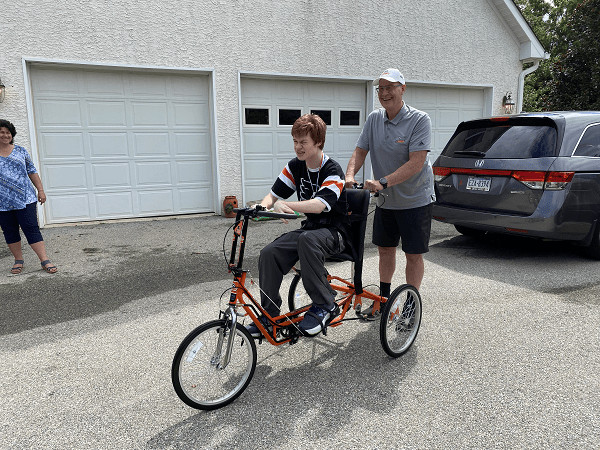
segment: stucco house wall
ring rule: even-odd
[[[372,79],[387,67],[399,67],[406,77],[409,90],[411,83],[490,86],[489,113],[501,114],[501,98],[507,90],[515,93],[522,66],[519,41],[494,4],[487,0],[425,0],[417,2],[405,0],[387,0],[375,2],[363,0],[282,0],[274,1],[252,0],[148,0],[143,3],[117,0],[111,2],[63,0],[40,2],[36,0],[15,0],[4,5],[4,20],[0,34],[4,49],[0,53],[0,77],[6,86],[6,99],[0,106],[0,116],[10,120],[17,126],[19,142],[31,148],[32,125],[26,99],[25,66],[32,60],[61,63],[100,64],[157,68],[181,68],[213,71],[216,124],[216,143],[220,184],[227,180],[227,194],[242,195],[240,137],[239,78],[241,72],[358,80]]]

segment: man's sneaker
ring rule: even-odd
[[[313,304],[305,314],[303,320],[298,325],[299,328],[304,335],[310,336],[314,336],[321,332],[330,318],[332,319],[337,315],[336,313],[337,307],[332,312]]]
[[[363,319],[370,320],[374,320],[380,316],[380,314],[382,305],[380,302],[380,307],[377,311],[373,312],[374,305],[374,301],[369,307],[364,310],[361,310],[360,313]]]
[[[263,334],[262,333],[254,322],[253,322],[246,326],[246,328],[249,332],[253,338],[259,338],[263,336]],[[269,321],[265,316],[261,316],[260,315],[259,320],[261,323],[266,329],[269,334],[272,330],[272,326]]]

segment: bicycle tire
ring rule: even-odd
[[[408,351],[416,339],[421,324],[422,308],[421,298],[417,289],[413,285],[405,284],[396,288],[383,306],[380,323],[380,342],[385,352],[392,357],[399,357]]]
[[[288,295],[288,306],[290,312],[312,304],[312,301],[306,292],[303,285],[301,281],[301,277],[297,272],[291,281],[289,290]]]
[[[183,340],[174,356],[171,373],[173,385],[176,393],[183,402],[194,408],[204,410],[213,410],[227,405],[235,400],[246,388],[253,377],[256,365],[257,355],[256,347],[254,340],[244,326],[237,322],[230,363],[223,369],[216,368],[226,348],[228,335],[227,321],[223,319],[208,322],[196,328]],[[226,332],[220,355],[216,350],[220,330],[225,327]]]

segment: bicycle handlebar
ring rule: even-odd
[[[268,211],[253,207],[251,208],[234,208],[233,211],[242,214],[243,216],[254,217],[265,217],[287,219],[296,219],[300,217],[295,214],[280,213]]]

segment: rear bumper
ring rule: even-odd
[[[535,213],[529,216],[520,216],[498,213],[494,213],[471,210],[464,208],[442,205],[434,202],[433,211],[433,216],[437,221],[493,232],[557,240],[580,241],[585,244],[590,242],[596,222],[587,220],[574,220],[570,218],[566,220],[561,220],[562,213],[554,209],[546,210],[545,214],[538,208]]]

